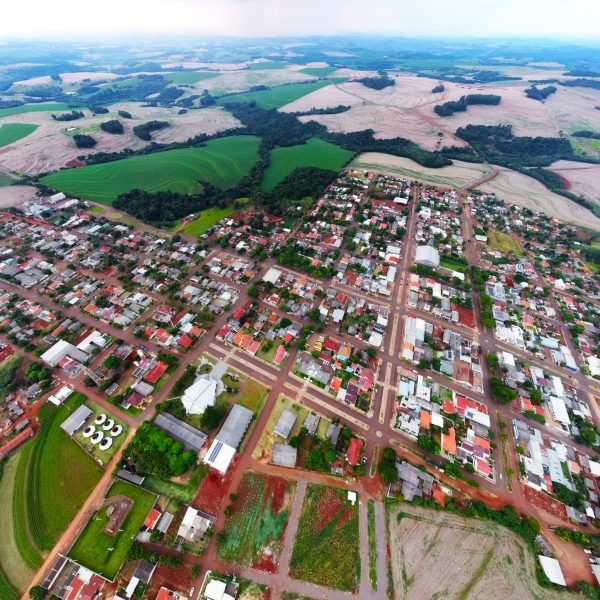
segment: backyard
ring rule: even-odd
[[[306,492],[290,563],[290,575],[295,578],[346,591],[355,592],[358,587],[360,576],[359,537],[358,524],[358,508],[347,500],[347,491],[324,485],[310,485]]]
[[[231,514],[227,519],[224,529],[218,536],[217,541],[219,558],[237,565],[251,566],[271,572],[276,572],[281,548],[281,542],[287,523],[289,511],[295,488],[295,484],[282,478],[246,472],[240,483],[231,506]]]
[[[73,560],[110,580],[114,580],[127,556],[135,537],[155,502],[156,496],[141,488],[121,480],[116,480],[111,487],[107,494],[107,498],[122,495],[134,501],[117,535],[111,536],[104,531],[108,521],[107,508],[100,509],[90,520],[70,550],[69,555]]]

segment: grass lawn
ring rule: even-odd
[[[37,129],[39,125],[20,123],[8,123],[0,126],[0,147],[3,147],[27,136]]]
[[[168,480],[164,480],[154,476],[147,476],[144,481],[143,486],[148,489],[158,494],[170,497],[183,504],[188,504],[193,500],[202,481],[208,472],[208,468],[204,465],[197,465],[194,469],[187,483],[178,483]]]
[[[150,192],[169,190],[186,194],[199,191],[198,179],[205,180],[222,189],[226,189],[238,183],[251,169],[258,157],[259,138],[252,136],[230,136],[211,140],[203,147],[172,150],[128,158],[116,161],[74,169],[62,170],[42,178],[43,184],[72,196],[91,200],[104,204],[110,204],[121,194],[138,187]]]
[[[312,138],[304,144],[288,147],[278,147],[273,149],[270,154],[270,163],[265,173],[262,185],[263,190],[270,191],[297,167],[317,167],[338,172],[346,162],[352,159],[353,153],[343,149],[338,146],[317,138]]]
[[[276,338],[272,343],[270,348],[267,350],[264,349],[264,341],[261,345],[260,349],[257,351],[256,356],[268,362],[273,363],[274,358],[278,348],[280,347],[283,342],[281,338]]]
[[[331,81],[319,81],[310,83],[295,83],[276,86],[270,89],[253,92],[244,92],[237,94],[222,97],[217,99],[217,104],[223,105],[228,103],[247,102],[256,102],[257,105],[265,109],[278,108],[294,101],[316,90],[331,84]]]
[[[69,110],[75,105],[60,103],[43,103],[25,104],[20,106],[9,108],[0,109],[0,118],[17,114],[21,114],[31,112],[47,112],[51,111],[53,112]]]
[[[334,67],[307,67],[307,68],[300,69],[299,73],[300,72],[305,73],[305,74],[317,77],[326,77],[338,69]]]
[[[175,72],[163,74],[163,77],[167,80],[175,84],[193,84],[216,76],[220,73],[212,72]]]
[[[94,515],[84,529],[69,552],[69,556],[75,561],[112,581],[118,573],[137,534],[156,499],[155,495],[139,487],[124,481],[117,480],[113,484],[107,494],[107,498],[118,495],[123,495],[133,500],[133,504],[117,536],[109,536],[104,531],[108,521],[107,508],[103,508]]]
[[[184,233],[190,235],[200,235],[204,233],[219,221],[231,215],[234,210],[232,206],[224,208],[209,208],[201,212],[200,216],[196,219],[187,223],[183,230]]]
[[[17,591],[23,593],[36,570],[22,557],[17,543],[13,509],[13,495],[20,455],[23,448],[6,460],[3,465],[0,483],[0,520],[0,530],[2,534],[0,538],[0,598],[12,598],[11,593],[18,597]],[[39,567],[40,558],[37,552],[33,552]]]
[[[488,245],[494,249],[503,252],[512,254],[516,256],[520,256],[523,254],[517,242],[512,236],[494,229],[489,229],[486,233],[488,240]]]
[[[369,552],[369,575],[372,591],[377,591],[377,542],[376,535],[375,512],[375,504],[373,499],[368,499],[368,530]]]
[[[24,511],[25,522],[33,540],[40,552],[50,550],[76,514],[99,480],[102,473],[101,467],[61,430],[60,426],[75,409],[82,404],[85,398],[82,394],[75,393],[59,407],[45,403],[38,416],[43,425],[31,446],[31,453],[21,453],[19,470],[23,469],[25,473],[25,506],[17,507],[21,513]]]
[[[346,591],[356,591],[360,580],[358,509],[357,505],[352,506],[347,500],[347,491],[324,485],[310,485],[306,492],[290,563],[290,575],[295,578]]]
[[[245,472],[236,492],[236,498],[232,506],[232,514],[227,519],[224,528],[217,538],[217,550],[219,558],[239,565],[250,566],[267,560],[272,564],[276,564],[281,550],[281,542],[286,526],[289,514],[289,507],[295,488],[295,484],[284,479],[250,472]]]
[[[463,273],[467,270],[464,264],[458,263],[446,258],[441,258],[439,267],[449,270]]]

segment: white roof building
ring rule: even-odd
[[[423,245],[425,246],[417,246],[416,250],[415,261],[418,264],[431,267],[438,267],[440,263],[439,253],[437,249],[431,246]]]
[[[223,390],[219,390],[219,382],[214,379],[206,377],[201,377],[196,382],[186,389],[181,399],[183,405],[187,414],[203,414],[208,406],[214,406],[218,395]]]
[[[552,583],[562,586],[567,586],[559,563],[556,559],[548,557],[542,555],[538,555],[538,558],[545,574]]]

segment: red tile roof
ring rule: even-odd
[[[360,457],[360,453],[362,449],[363,443],[362,441],[356,438],[351,438],[348,448],[346,457],[349,464],[353,466],[356,466]]]

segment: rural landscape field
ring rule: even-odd
[[[600,8],[591,0],[520,3],[428,0],[424,3],[236,0],[106,0],[101,6],[34,0],[5,6],[0,24],[0,600],[541,600],[600,599],[600,52],[597,42]]]

